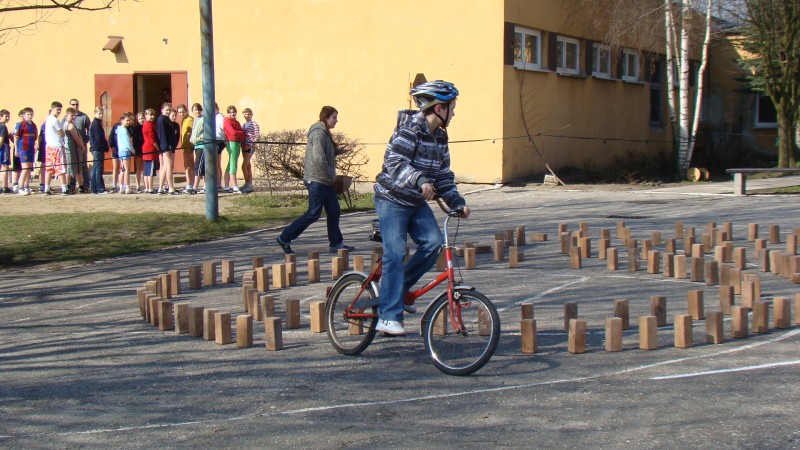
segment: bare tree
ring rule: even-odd
[[[98,11],[110,9],[121,0],[0,0],[0,45],[18,37],[36,33],[40,25],[47,23],[56,24],[65,22],[55,20],[53,14],[58,11]]]

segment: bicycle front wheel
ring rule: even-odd
[[[483,367],[491,358],[498,344],[500,332],[500,322],[496,308],[488,298],[476,291],[465,289],[456,289],[454,293],[453,315],[451,315],[447,295],[440,296],[428,309],[422,319],[422,330],[425,347],[436,367],[446,374],[460,376],[471,374]],[[463,329],[457,330],[452,318],[463,323]]]
[[[361,273],[354,272],[345,275],[339,279],[332,289],[326,303],[327,334],[332,345],[339,353],[351,356],[357,355],[367,348],[376,334],[377,314],[377,294],[372,286],[366,286],[354,306],[353,303],[367,277]]]

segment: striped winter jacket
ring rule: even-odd
[[[377,197],[407,206],[416,206],[424,202],[420,187],[426,182],[430,182],[440,197],[452,208],[466,205],[464,198],[458,193],[454,180],[454,175],[450,168],[450,161],[447,132],[438,128],[432,135],[429,131],[428,124],[422,112],[403,110],[398,112],[398,123],[386,149],[382,170],[377,176],[374,190]]]

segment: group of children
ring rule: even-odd
[[[121,193],[176,194],[173,169],[176,150],[183,149],[183,160],[186,176],[185,193],[194,194],[206,191],[200,185],[204,180],[206,167],[204,149],[209,144],[216,150],[217,179],[222,181],[221,155],[227,150],[229,157],[221,190],[234,193],[253,192],[251,159],[260,135],[260,129],[250,108],[244,108],[245,124],[240,124],[236,118],[237,110],[233,104],[227,108],[227,117],[223,116],[215,104],[215,134],[213,139],[206,139],[203,132],[203,107],[197,103],[193,104],[190,116],[184,104],[173,110],[171,103],[163,102],[159,116],[153,108],[137,114],[124,113],[107,136],[103,127],[103,108],[97,107],[94,111],[94,118],[89,124],[88,117],[77,109],[77,100],[72,99],[63,119],[59,119],[62,109],[61,102],[53,102],[47,119],[39,130],[33,120],[33,110],[27,107],[20,112],[20,121],[15,126],[13,134],[8,132],[7,124],[11,114],[6,110],[0,110],[0,177],[2,181],[2,193],[31,194],[30,183],[34,162],[39,162],[40,191],[47,195],[51,195],[50,182],[54,176],[60,178],[63,195],[80,192],[90,192],[94,194]],[[103,174],[103,164],[110,149],[112,165],[112,188],[106,189]],[[236,181],[239,155],[243,157],[242,168],[244,184],[240,189]],[[92,156],[93,166],[90,175],[86,169],[86,152],[88,148]],[[132,173],[136,182],[136,188],[131,187]],[[158,187],[154,188],[154,176],[158,176]]]

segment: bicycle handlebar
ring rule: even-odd
[[[451,217],[461,217],[463,214],[464,206],[459,206],[454,209],[450,209],[443,201],[440,196],[436,196],[435,198],[441,210],[446,214]]]

